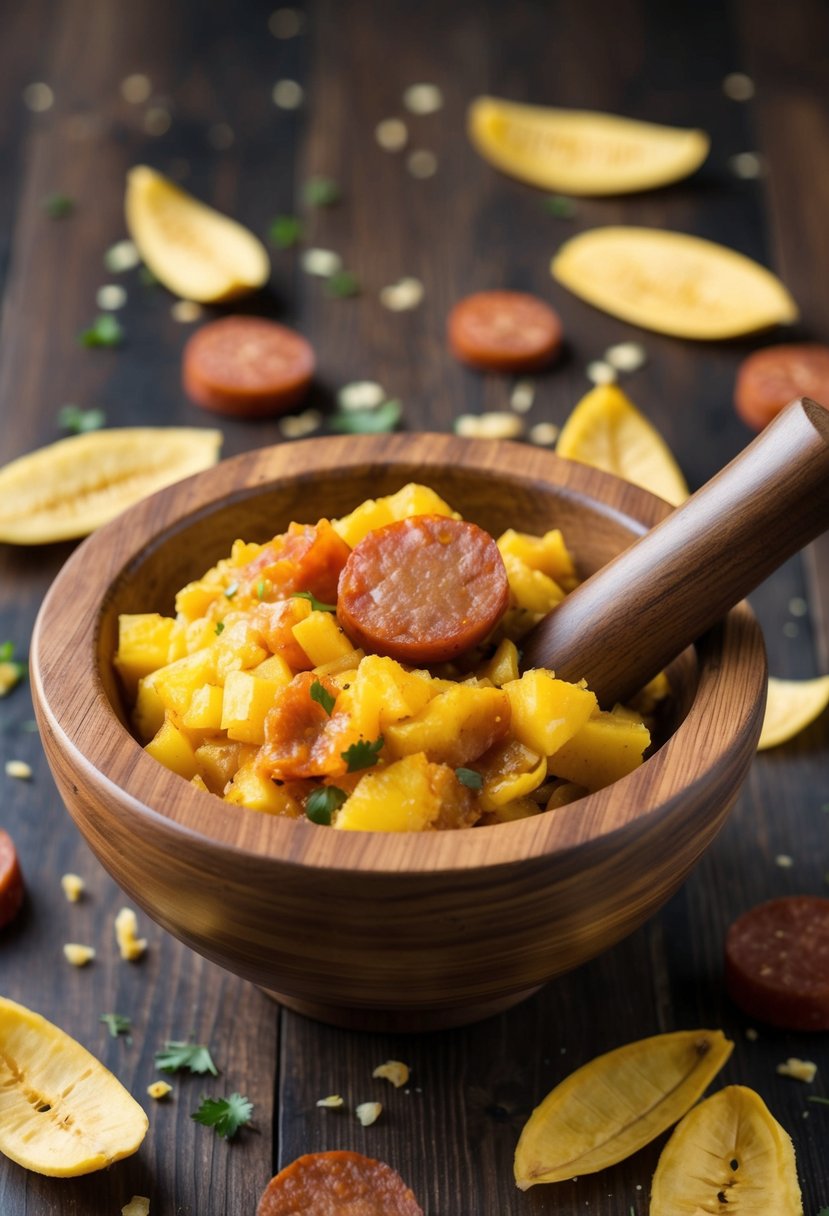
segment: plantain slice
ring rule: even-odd
[[[144,1111],[115,1077],[80,1044],[42,1016],[9,999],[0,997],[0,1152],[26,1169],[51,1176],[68,1177],[94,1172],[136,1152],[144,1138],[149,1123]]]
[[[538,1183],[560,1181],[603,1169],[631,1155],[683,1116],[698,1098],[729,1057],[734,1045],[718,1030],[691,1030],[656,1036],[622,1046],[591,1061],[562,1081],[533,1112],[522,1132],[515,1152],[514,1171],[517,1186],[524,1190]]]
[[[587,393],[571,412],[560,433],[556,447],[559,455],[605,470],[646,489],[674,505],[684,502],[689,493],[685,480],[669,448],[661,436],[620,389],[614,385],[600,385]]]
[[[472,143],[484,158],[507,174],[541,188],[582,196],[610,195],[645,190],[678,180],[697,170],[707,155],[710,140],[702,130],[680,129],[601,113],[526,105],[484,96],[473,100],[468,113],[468,130]]]
[[[173,292],[186,299],[203,302],[226,300],[259,289],[268,279],[271,270],[268,254],[261,241],[242,225],[201,202],[149,167],[137,166],[128,172],[125,205],[127,226],[144,262],[158,279]]]
[[[589,303],[613,315],[654,331],[691,339],[708,340],[725,339],[796,321],[799,313],[793,298],[777,277],[756,262],[727,247],[686,234],[646,228],[612,226],[586,231],[563,244],[550,265],[553,277]]]
[[[820,716],[829,704],[829,675],[803,680],[785,680],[773,677],[769,677],[766,709],[757,751],[768,749],[788,741],[802,731]]]
[[[116,516],[127,507],[159,489],[216,463],[223,438],[221,431],[201,428],[120,428],[92,432],[64,439],[19,458],[0,469],[0,540],[16,544],[41,544],[84,536]]]
[[[725,1216],[803,1216],[793,1145],[787,1133],[775,1120],[757,1093],[746,1087],[734,1085],[721,1090],[692,1109],[678,1125],[660,1156],[652,1183],[649,1216],[675,1216],[679,1213],[702,1213]]]

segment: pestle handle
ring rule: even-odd
[[[665,519],[573,591],[533,629],[523,643],[523,667],[548,667],[566,681],[584,679],[606,708],[632,695],[785,561],[829,527],[829,410],[804,397],[791,402],[736,458]]]

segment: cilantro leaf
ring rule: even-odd
[[[574,200],[568,197],[559,195],[553,195],[543,199],[543,205],[546,211],[557,218],[566,219],[574,218],[577,209]]]
[[[829,1105],[829,1098],[824,1097],[816,1095],[808,1095],[807,1100],[815,1103]],[[827,1210],[827,1211],[829,1215],[829,1210]]]
[[[386,402],[376,409],[366,410],[343,411],[333,414],[330,419],[331,429],[341,433],[383,433],[393,431],[400,421],[402,414],[402,406],[399,400],[393,399]]]
[[[143,264],[139,267],[138,274],[139,280],[144,287],[153,287],[158,285],[159,280],[147,266]]]
[[[475,770],[463,767],[459,767],[455,769],[455,775],[459,782],[471,790],[480,790],[483,785],[483,777],[481,773]]]
[[[289,215],[279,215],[273,221],[269,230],[269,237],[272,243],[280,248],[287,249],[296,246],[303,237],[303,224],[297,217]]]
[[[301,598],[306,600],[310,603],[312,610],[317,611],[336,612],[336,604],[327,604],[317,599],[312,592],[306,590],[292,593],[292,598]]]
[[[95,318],[93,324],[79,335],[79,342],[86,347],[114,347],[120,345],[123,339],[123,329],[117,318],[111,314],[105,313]]]
[[[333,812],[343,804],[347,796],[345,791],[335,786],[326,786],[313,791],[306,802],[305,809],[307,818],[316,824],[327,826],[331,824]]]
[[[312,700],[319,704],[330,718],[336,702],[335,696],[329,692],[319,680],[314,680],[310,687],[309,694]]]
[[[99,1021],[107,1025],[111,1037],[116,1038],[122,1034],[129,1036],[131,1030],[132,1024],[130,1017],[114,1013],[100,1015]]]
[[[191,1042],[173,1041],[165,1041],[164,1048],[156,1052],[154,1058],[156,1067],[164,1071],[173,1072],[186,1069],[193,1073],[202,1074],[209,1072],[214,1076],[219,1075],[210,1053],[209,1047]]]
[[[342,758],[346,760],[348,772],[352,772],[371,767],[377,763],[384,741],[383,736],[373,741],[360,740],[350,746],[345,752],[341,753]]]
[[[207,1097],[203,1098],[198,1110],[191,1115],[192,1119],[205,1126],[213,1128],[218,1134],[226,1139],[231,1139],[241,1127],[250,1124],[253,1111],[253,1106],[249,1099],[236,1092],[225,1098],[213,1099]]]
[[[305,184],[303,190],[303,198],[306,205],[310,207],[325,207],[333,205],[341,199],[341,190],[337,182],[329,178],[318,176],[309,179]]]
[[[225,626],[223,621],[217,621],[215,627],[214,631],[217,636],[221,634],[224,630]]]
[[[353,273],[346,269],[341,269],[327,277],[325,283],[325,290],[328,295],[335,298],[346,298],[359,295],[361,290],[359,281]]]
[[[0,662],[9,662],[14,659],[15,645],[11,640],[7,640],[0,644]]]
[[[42,206],[49,218],[57,220],[66,218],[73,213],[75,206],[74,200],[70,197],[59,192],[56,192],[45,197],[42,201]]]
[[[99,429],[106,424],[106,416],[103,410],[99,409],[84,410],[73,404],[67,404],[60,409],[58,415],[58,426],[75,434],[87,433]]]

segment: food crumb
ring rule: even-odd
[[[124,287],[119,284],[108,284],[99,288],[96,294],[96,303],[98,308],[105,311],[113,311],[121,308],[127,303],[127,293]]]
[[[344,1099],[339,1095],[330,1095],[316,1101],[316,1107],[332,1109],[341,1109],[344,1105]]]
[[[643,366],[647,360],[645,349],[639,342],[624,342],[612,346],[607,349],[604,356],[605,361],[618,371],[625,372],[634,372]]]
[[[765,160],[756,152],[743,152],[731,157],[728,162],[733,174],[739,178],[746,180],[758,179],[765,174]]]
[[[32,776],[32,769],[30,765],[24,761],[12,759],[5,763],[5,772],[7,776],[22,780],[29,780]]]
[[[801,597],[794,597],[789,601],[788,610],[791,616],[802,617],[808,614],[808,604],[806,600]]]
[[[408,130],[405,123],[401,119],[395,118],[388,118],[379,122],[375,129],[375,138],[379,146],[385,150],[391,152],[399,151],[404,148],[408,140]]]
[[[82,967],[86,965],[95,958],[96,954],[95,948],[76,943],[66,943],[63,948],[64,955],[68,962],[74,966],[78,967]]]
[[[147,134],[158,136],[165,134],[170,128],[172,121],[171,113],[166,107],[160,105],[149,107],[144,116],[144,129]]]
[[[32,82],[23,89],[23,102],[29,110],[35,113],[45,112],[53,106],[55,100],[53,91],[49,85],[43,82]]]
[[[462,414],[456,418],[454,428],[456,434],[465,437],[498,439],[517,438],[523,433],[523,420],[518,416],[508,411],[495,411],[477,415]]]
[[[382,1104],[378,1102],[365,1102],[356,1106],[355,1113],[362,1126],[369,1126],[376,1122],[382,1111]]]
[[[405,107],[410,113],[422,116],[434,113],[441,109],[444,103],[442,91],[437,85],[426,83],[418,83],[410,86],[404,91],[402,100]]]
[[[378,408],[386,399],[387,395],[383,386],[376,382],[366,380],[351,382],[338,389],[337,400],[339,408],[346,411],[370,410]]]
[[[129,104],[142,104],[148,100],[152,91],[152,84],[150,78],[142,73],[133,73],[121,80],[120,91],[122,96]]]
[[[432,177],[437,171],[438,163],[436,155],[428,149],[418,149],[411,152],[406,160],[407,168],[411,176],[420,179],[426,179]]]
[[[116,939],[121,959],[128,961],[135,961],[142,957],[147,947],[147,940],[137,938],[137,919],[135,911],[124,906],[118,913],[114,923]]]
[[[555,443],[558,438],[561,429],[555,424],[547,422],[540,422],[531,427],[528,437],[532,443],[544,446],[550,446]]]
[[[288,7],[284,7],[274,11],[268,21],[268,29],[274,37],[281,40],[286,40],[297,36],[303,30],[304,14],[296,9]]]
[[[133,1196],[129,1202],[121,1208],[121,1216],[149,1216],[150,1208],[150,1202],[149,1198],[141,1196]]]
[[[283,79],[276,82],[272,90],[272,102],[279,108],[285,110],[296,110],[302,105],[304,98],[304,90],[298,82],[290,79]]]
[[[742,102],[750,100],[755,94],[755,86],[751,77],[741,72],[733,72],[725,76],[722,83],[723,92],[729,99]]]
[[[322,417],[319,411],[311,409],[298,414],[285,416],[280,420],[279,427],[281,434],[288,439],[302,438],[316,431],[322,423]]]
[[[784,623],[782,630],[783,635],[790,638],[798,637],[799,632],[798,626],[795,622],[789,621]]]
[[[535,396],[535,382],[529,379],[520,379],[514,384],[510,398],[510,406],[513,411],[519,413],[528,413],[532,406]]]
[[[111,273],[120,273],[134,268],[139,265],[141,259],[137,247],[132,240],[124,239],[116,243],[107,250],[104,256],[104,264]]]
[[[342,260],[339,254],[331,250],[320,248],[308,248],[302,255],[301,263],[304,271],[309,274],[322,277],[330,277],[339,271],[342,267]]]
[[[173,1088],[171,1084],[163,1080],[158,1080],[147,1086],[147,1094],[152,1098],[157,1101],[161,1100],[167,1097]]]
[[[791,1057],[784,1062],[777,1065],[776,1070],[778,1074],[796,1079],[806,1083],[811,1083],[815,1078],[817,1071],[817,1066],[814,1062]]]
[[[781,868],[792,868],[794,864],[793,858],[791,856],[784,854],[780,854],[775,857],[775,864]]]
[[[390,1060],[378,1066],[373,1070],[372,1077],[385,1079],[391,1082],[395,1088],[399,1088],[406,1084],[410,1076],[410,1070],[407,1064],[400,1061]]]
[[[19,683],[22,678],[22,669],[20,664],[12,661],[0,661],[0,697],[6,696]]]
[[[85,892],[85,883],[82,877],[73,873],[66,873],[61,878],[61,885],[66,898],[70,903],[76,903],[80,901]]]
[[[745,1029],[745,1036],[748,1040],[753,1042],[758,1040],[759,1034],[757,1030],[753,1027],[749,1027]]]
[[[180,323],[191,323],[200,319],[204,312],[203,308],[198,302],[186,299],[182,299],[173,303],[171,307],[171,315],[173,319]]]
[[[422,302],[424,291],[422,282],[415,277],[404,277],[397,282],[381,289],[379,296],[381,304],[390,311],[400,312],[414,309]]]
[[[617,379],[617,371],[610,363],[603,360],[594,360],[589,363],[585,369],[585,373],[587,377],[593,384],[598,385],[614,383]]]

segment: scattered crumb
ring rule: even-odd
[[[607,349],[603,359],[616,370],[623,372],[634,372],[643,366],[647,360],[645,349],[639,342],[624,342],[612,346]]]
[[[444,101],[442,92],[437,85],[426,83],[417,83],[406,88],[402,98],[404,106],[410,113],[418,115],[426,115],[436,112],[442,108]]]
[[[362,1126],[369,1126],[377,1121],[382,1111],[382,1104],[378,1102],[365,1102],[356,1106],[355,1113]]]
[[[802,617],[808,615],[808,604],[806,600],[801,597],[795,597],[789,600],[788,609],[790,614],[797,617]]]
[[[338,272],[342,267],[342,260],[339,254],[331,250],[319,248],[309,248],[303,252],[301,260],[302,268],[306,273],[322,277],[330,277]]]
[[[137,267],[141,260],[137,247],[132,240],[124,239],[111,246],[104,255],[104,264],[111,273],[120,273]]]
[[[147,947],[147,940],[137,938],[137,919],[135,911],[124,906],[118,913],[114,923],[116,939],[121,959],[128,961],[135,961],[143,956]]]
[[[799,629],[798,624],[792,621],[787,621],[782,627],[782,631],[783,635],[789,638],[797,637],[799,633]]]
[[[753,1042],[758,1040],[759,1034],[757,1030],[753,1027],[749,1027],[745,1029],[745,1036],[748,1040]]]
[[[95,958],[96,952],[94,948],[85,945],[74,943],[66,943],[63,948],[64,955],[68,962],[74,966],[78,967],[82,967],[86,965]]]
[[[216,150],[225,150],[231,147],[235,141],[235,134],[232,128],[228,123],[222,122],[213,125],[208,129],[207,138],[209,145]]]
[[[455,421],[454,429],[456,434],[464,437],[497,439],[518,438],[523,432],[523,420],[514,413],[503,411],[494,411],[478,415],[461,414]]]
[[[157,105],[148,108],[144,116],[144,129],[149,135],[161,136],[169,130],[172,123],[172,117],[170,112],[165,106]]]
[[[784,1062],[777,1065],[776,1070],[778,1074],[796,1079],[806,1083],[811,1083],[815,1078],[817,1071],[817,1066],[814,1062],[791,1057]]]
[[[422,302],[424,291],[422,282],[415,277],[404,277],[394,284],[384,287],[380,292],[380,301],[383,306],[391,311],[407,311],[415,308]]]
[[[436,173],[438,165],[437,157],[433,152],[423,149],[411,151],[407,159],[407,169],[412,176],[419,179],[428,179]]]
[[[734,72],[729,74],[723,79],[722,86],[724,94],[730,99],[736,101],[747,101],[753,98],[755,94],[755,86],[753,80],[746,73]]]
[[[204,312],[202,305],[195,301],[182,299],[173,303],[171,307],[171,315],[173,319],[180,323],[192,323],[200,319]]]
[[[4,661],[0,663],[0,697],[6,696],[20,681],[22,677],[22,671],[21,666],[15,662]]]
[[[541,422],[531,427],[528,437],[532,443],[541,446],[552,446],[557,440],[561,429],[555,424],[547,422]]]
[[[85,883],[82,877],[73,873],[66,873],[61,878],[61,885],[66,898],[69,902],[74,903],[79,902],[85,893]]]
[[[318,410],[309,409],[299,414],[285,416],[280,420],[279,427],[281,434],[288,439],[295,439],[304,437],[318,430],[322,422],[322,417]]]
[[[295,37],[302,32],[304,21],[303,13],[293,8],[285,7],[276,10],[272,13],[268,21],[268,29],[275,38],[285,40]]]
[[[152,91],[152,84],[150,78],[142,73],[135,73],[124,78],[121,83],[120,90],[122,97],[131,104],[142,104],[148,100]]]
[[[516,382],[511,392],[510,403],[512,410],[518,413],[528,413],[534,403],[535,393],[535,385],[533,381],[528,379],[521,379]]]
[[[588,364],[585,370],[586,377],[594,384],[599,385],[608,384],[616,382],[617,378],[617,371],[611,364],[603,360],[594,360]]]
[[[337,399],[340,409],[347,411],[372,410],[377,408],[388,398],[384,389],[379,383],[366,380],[349,383],[340,388],[337,394]]]
[[[166,1081],[162,1080],[158,1080],[147,1086],[147,1095],[157,1101],[162,1100],[168,1096],[172,1091],[172,1085]]]
[[[55,100],[53,91],[48,84],[41,82],[32,82],[23,89],[23,102],[29,110],[36,113],[45,112],[53,106]]]
[[[403,150],[408,140],[408,130],[405,123],[401,119],[395,118],[388,118],[379,122],[375,129],[375,137],[378,145],[386,151],[393,152]]]
[[[316,1101],[316,1106],[321,1108],[338,1109],[344,1107],[344,1099],[339,1095],[330,1095]]]
[[[30,765],[24,761],[12,759],[5,763],[5,772],[7,776],[22,780],[29,780],[32,776],[32,769]]]
[[[394,1060],[390,1060],[374,1068],[372,1075],[373,1078],[382,1078],[391,1082],[395,1088],[400,1088],[408,1082],[410,1075],[410,1069],[405,1063]]]
[[[272,90],[272,101],[278,108],[286,110],[296,110],[302,105],[304,98],[304,90],[298,82],[290,79],[283,79],[276,82]]]
[[[121,1208],[121,1216],[149,1216],[150,1208],[150,1202],[149,1198],[140,1196],[133,1196],[129,1202]]]
[[[127,303],[127,293],[124,287],[119,284],[110,284],[100,287],[96,294],[96,301],[98,308],[104,311],[113,311],[121,308]]]
[[[781,868],[792,868],[794,864],[793,858],[791,856],[784,854],[780,854],[775,857],[775,864]]]
[[[752,152],[743,152],[731,157],[729,161],[729,166],[736,177],[746,180],[752,180],[764,176],[766,170],[765,161],[760,154]]]

